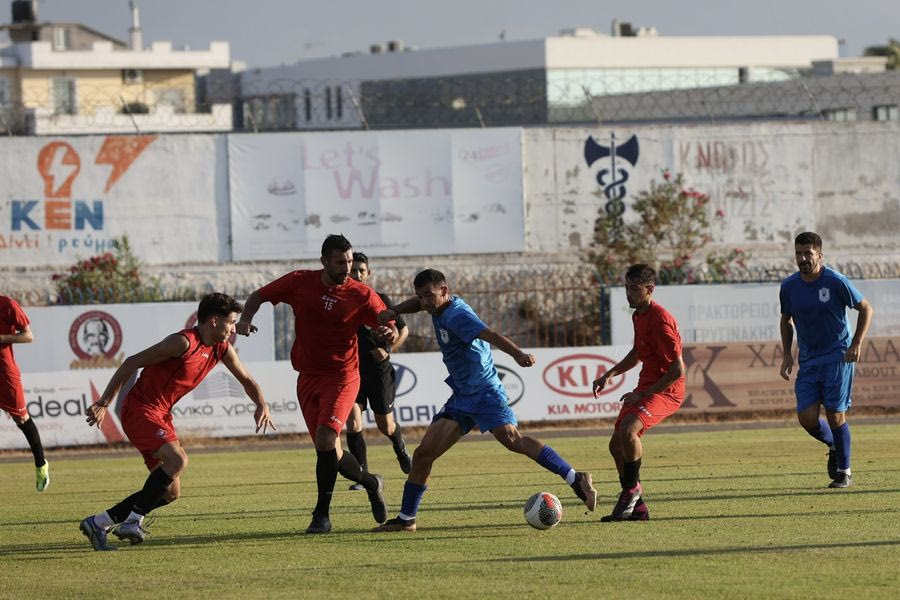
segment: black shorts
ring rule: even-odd
[[[374,370],[360,370],[361,379],[359,392],[355,401],[363,411],[369,406],[374,413],[383,415],[390,414],[393,410],[395,398],[395,387],[396,373],[394,367],[389,363]]]

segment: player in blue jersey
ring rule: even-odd
[[[398,314],[425,311],[431,314],[437,340],[449,373],[446,382],[452,390],[452,396],[435,416],[413,456],[412,466],[403,493],[399,516],[372,530],[377,532],[416,531],[416,514],[434,462],[474,427],[484,432],[490,431],[495,438],[509,450],[525,455],[564,479],[589,510],[593,511],[596,503],[596,493],[589,473],[576,471],[549,446],[534,438],[521,435],[494,364],[490,348],[491,344],[508,354],[523,368],[535,365],[535,357],[524,352],[505,336],[488,328],[462,299],[451,295],[444,275],[435,269],[425,269],[414,278],[415,296],[378,315],[380,322],[395,320]]]
[[[823,265],[822,238],[814,232],[803,232],[795,238],[795,254],[799,271],[782,282],[780,292],[781,313],[780,328],[784,354],[780,371],[782,377],[787,381],[794,365],[792,350],[794,327],[797,331],[799,368],[795,380],[798,420],[809,434],[829,447],[828,474],[832,479],[829,488],[846,488],[852,484],[850,464],[851,440],[846,415],[851,403],[851,394],[855,365],[859,358],[862,344],[875,311],[852,283],[842,274]],[[851,339],[847,315],[848,306],[860,312],[855,332]],[[825,407],[827,422],[820,417],[820,405]]]

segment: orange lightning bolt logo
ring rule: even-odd
[[[104,193],[108,192],[115,183],[143,151],[148,146],[157,139],[159,135],[141,135],[137,136],[111,136],[107,137],[96,158],[95,164],[108,164],[112,166],[110,173],[105,186]]]

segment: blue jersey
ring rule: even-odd
[[[449,372],[449,377],[445,380],[454,391],[463,394],[474,394],[485,388],[500,385],[500,380],[494,365],[490,345],[477,337],[487,326],[482,322],[469,305],[459,298],[454,296],[439,315],[432,315],[433,323],[439,346],[443,355],[443,360]]]
[[[846,308],[857,306],[864,297],[844,275],[825,266],[816,281],[805,282],[797,272],[782,282],[780,291],[781,313],[792,318],[797,332],[799,352],[799,364],[804,365],[818,365],[842,360],[851,340]]]

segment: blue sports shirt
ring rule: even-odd
[[[797,332],[800,364],[813,366],[843,360],[843,356],[852,341],[846,309],[858,305],[864,297],[844,275],[825,266],[821,275],[813,282],[804,282],[799,272],[792,275],[782,282],[780,291],[781,313],[792,318]]]
[[[432,315],[435,332],[449,375],[445,381],[455,392],[467,395],[474,394],[487,387],[500,385],[500,380],[493,361],[490,345],[476,336],[488,328],[480,319],[468,304],[458,297],[453,296],[444,310],[438,315]]]

